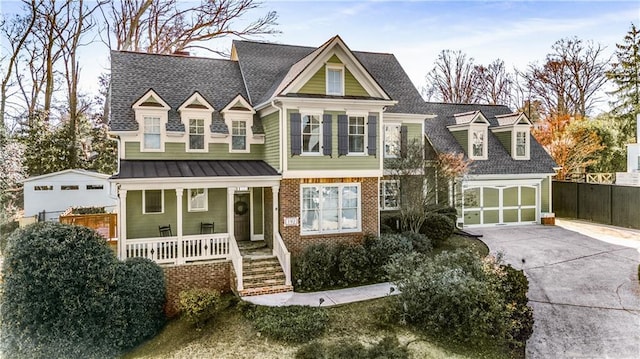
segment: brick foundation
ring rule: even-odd
[[[280,194],[279,199],[280,215],[279,220],[280,232],[287,248],[294,256],[302,252],[307,246],[317,243],[326,243],[330,244],[343,243],[360,243],[366,234],[377,234],[379,230],[378,185],[378,177],[368,177],[366,178],[325,178],[285,179],[281,180]],[[310,183],[328,184],[333,183],[360,183],[361,197],[361,213],[362,219],[361,232],[312,235],[300,236],[300,226],[284,226],[284,217],[295,217],[300,218],[300,185]]]
[[[199,288],[204,289],[216,289],[222,292],[230,292],[230,273],[231,261],[217,261],[215,262],[190,264],[163,267],[166,286],[166,291],[165,312],[167,316],[172,317],[179,313],[179,296],[180,292],[191,289]]]

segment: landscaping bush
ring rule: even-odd
[[[335,249],[326,244],[322,243],[308,246],[300,256],[295,258],[294,267],[295,278],[294,285],[304,290],[316,290],[333,285],[335,280],[337,269],[337,262],[335,256]]]
[[[323,334],[329,323],[329,317],[327,311],[323,308],[304,306],[291,306],[277,307],[255,306],[245,311],[245,315],[252,324],[256,330],[268,337],[286,342],[295,343],[304,343],[314,339]]]
[[[386,280],[386,273],[384,267],[390,260],[391,256],[395,254],[407,254],[414,250],[411,241],[401,234],[383,234],[379,237],[366,237],[364,243],[365,249],[369,256],[369,261],[371,265],[371,273],[374,273],[378,275],[378,279],[382,280]]]
[[[401,234],[411,242],[414,251],[421,253],[426,254],[432,251],[433,247],[433,243],[432,243],[431,239],[424,234],[408,231]]]
[[[354,284],[367,282],[372,271],[367,253],[363,246],[359,245],[355,246],[346,246],[339,251],[338,258],[338,267],[341,274],[347,283]]]
[[[425,220],[420,229],[420,233],[427,235],[432,240],[437,243],[442,241],[450,237],[454,233],[455,229],[455,223],[452,219],[445,215],[437,213],[430,213],[426,216]]]
[[[197,329],[201,329],[205,325],[207,321],[214,317],[218,312],[220,297],[220,292],[216,290],[202,289],[198,288],[180,292],[179,299],[180,309],[184,318],[190,323],[196,326]]]
[[[528,301],[527,295],[528,287],[528,280],[522,271],[514,268],[510,265],[503,265],[499,268],[505,273],[498,277],[500,287],[508,304],[507,308],[509,316],[508,337],[508,343],[511,347],[516,348],[523,347],[527,340],[532,335],[534,321],[532,308],[527,305]]]
[[[432,209],[432,212],[435,213],[443,215],[449,218],[455,224],[457,220],[457,209],[454,207],[444,206],[446,207],[440,207]]]
[[[381,233],[399,233],[401,224],[401,215],[397,212],[382,212],[380,215],[380,229]]]
[[[100,235],[88,228],[48,222],[35,224],[15,232],[8,240],[3,267],[3,294],[0,298],[0,341],[3,357],[56,358],[60,357],[81,358],[114,357],[152,335],[159,329],[163,321],[162,307],[158,303],[164,300],[164,287],[161,269],[156,264],[136,262],[121,264]]]
[[[476,254],[469,251],[457,251],[455,252],[444,252],[430,259],[422,255],[414,253],[406,256],[393,258],[387,268],[392,279],[397,283],[401,294],[393,298],[396,306],[395,311],[400,312],[403,320],[427,332],[442,335],[453,341],[475,344],[510,344],[513,333],[527,334],[523,331],[518,331],[519,326],[512,323],[512,314],[517,316],[522,307],[512,308],[513,304],[504,293],[505,285],[501,278],[507,277],[495,260],[479,259]]]

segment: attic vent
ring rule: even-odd
[[[190,56],[190,52],[189,51],[177,50],[173,52],[174,55],[181,56],[186,56],[186,57]]]
[[[140,106],[151,107],[163,107],[163,105],[156,100],[153,96],[149,96],[144,102],[140,103]]]

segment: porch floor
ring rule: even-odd
[[[268,247],[265,241],[238,241],[237,244],[241,254],[243,258],[250,258],[271,257],[273,256],[272,249]]]

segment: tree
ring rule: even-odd
[[[613,111],[620,126],[621,133],[627,135],[622,141],[626,142],[630,140],[636,132],[636,122],[634,114],[640,111],[640,30],[632,23],[630,29],[625,36],[622,43],[616,44],[616,50],[615,54],[616,60],[612,63],[612,67],[607,73],[608,78],[612,80],[617,88],[610,93],[616,97],[613,103],[615,106]]]
[[[427,159],[425,155],[425,146],[418,140],[412,140],[407,146],[400,157],[385,159],[385,169],[389,171],[389,178],[396,181],[400,184],[400,202],[399,211],[402,230],[418,233],[431,211],[450,204],[446,200],[450,183],[468,172],[470,161],[465,159],[462,154],[441,153],[436,155],[433,159]]]
[[[567,115],[585,117],[590,111],[598,100],[597,94],[606,81],[606,72],[608,59],[602,59],[603,46],[590,42],[584,42],[576,37],[558,40],[552,47],[553,52],[547,55],[545,63],[541,66],[534,63],[529,65],[527,71],[520,73],[529,91],[533,97],[529,100],[539,100],[543,105],[543,117]]]
[[[512,98],[513,76],[507,72],[503,60],[497,59],[487,66],[479,65],[474,67],[477,83],[476,87],[477,95],[477,99],[480,103],[505,105],[509,106],[513,103]]]
[[[26,178],[26,172],[23,163],[24,146],[13,139],[7,139],[0,142],[0,174],[0,207],[2,208],[0,214],[0,227],[14,217],[18,210],[21,198],[19,182]]]
[[[426,97],[430,100],[433,96],[436,101],[450,103],[474,103],[476,100],[476,91],[477,76],[473,66],[474,58],[469,58],[461,51],[443,50],[438,56],[434,67],[426,76],[427,87],[425,91]]]
[[[277,13],[271,10],[265,15],[244,25],[240,25],[236,22],[261,5],[257,0],[202,0],[199,5],[187,6],[175,0],[122,0],[110,2],[108,25],[115,38],[115,49],[122,50],[167,54],[198,48],[220,54],[224,52],[203,46],[203,42],[216,38],[231,36],[243,38],[277,33],[274,27],[277,19]]]
[[[560,180],[568,179],[571,174],[584,173],[586,168],[597,163],[597,153],[605,149],[597,133],[585,126],[586,120],[582,118],[572,118],[568,115],[551,116],[540,122],[538,126],[532,130],[532,134],[536,139],[546,150],[561,168],[556,176]]]

